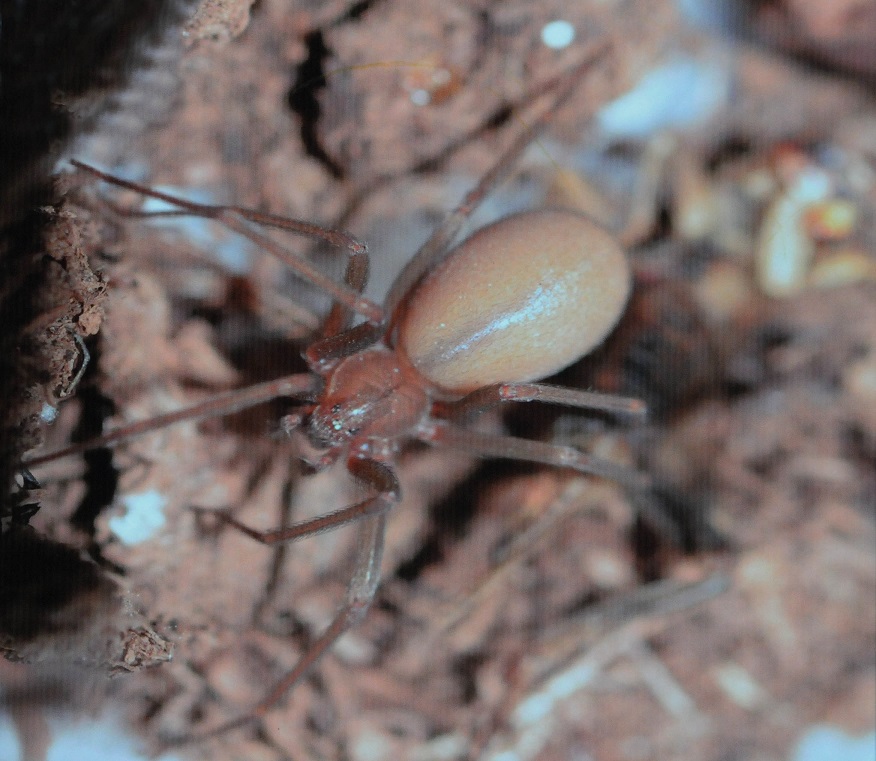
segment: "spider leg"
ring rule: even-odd
[[[449,402],[437,402],[434,407],[440,417],[461,422],[504,402],[523,402],[536,401],[627,416],[644,417],[648,411],[644,403],[638,399],[581,390],[541,383],[500,383],[478,389],[458,400]]]
[[[97,437],[70,445],[58,450],[26,459],[25,464],[29,467],[34,467],[60,458],[111,445],[184,421],[202,420],[231,414],[282,396],[310,396],[318,390],[321,380],[308,373],[300,373],[215,395],[195,405],[127,425]]]
[[[581,75],[597,61],[606,51],[608,46],[600,44],[566,74],[543,85],[543,92],[557,88],[551,104],[544,108],[504,152],[473,189],[468,192],[462,201],[443,221],[407,264],[393,283],[385,300],[386,319],[392,320],[394,313],[414,285],[424,273],[432,269],[448,250],[465,222],[488,194],[504,180],[518,159],[575,90],[581,79]]]
[[[210,730],[205,734],[184,738],[173,745],[186,744],[217,736],[261,718],[287,694],[347,630],[353,627],[365,616],[378,587],[386,524],[386,513],[400,499],[400,487],[397,477],[389,467],[374,460],[350,457],[347,464],[348,470],[357,480],[374,488],[377,493],[360,503],[337,511],[314,521],[305,521],[282,530],[263,532],[254,531],[223,515],[224,520],[258,541],[267,544],[288,541],[338,527],[354,520],[360,520],[354,572],[348,586],[345,600],[332,622],[310,645],[293,669],[282,678],[259,703],[245,715]]]
[[[308,347],[304,355],[310,367],[316,372],[324,372],[337,360],[350,356],[376,343],[383,335],[385,331],[382,326],[377,326],[367,323],[361,323],[349,329],[315,342]]]
[[[504,435],[483,433],[464,428],[447,421],[428,420],[417,431],[417,438],[427,443],[469,451],[479,456],[510,459],[547,464],[609,479],[639,494],[650,487],[650,483],[647,477],[633,469],[585,453],[573,447],[556,445]]]
[[[303,353],[311,368],[318,372],[325,372],[334,361],[354,354],[372,345],[381,338],[385,330],[382,324],[362,323],[354,327],[349,327],[353,313],[345,306],[336,302],[324,323],[321,330],[322,338],[312,343]],[[361,293],[367,283],[369,262],[367,251],[359,255],[354,254],[350,256],[345,274],[345,282],[347,286]]]
[[[351,258],[367,253],[367,246],[349,234],[305,222],[232,205],[209,205],[196,203],[119,178],[76,160],[71,160],[72,165],[89,173],[104,181],[171,204],[178,209],[168,212],[140,213],[116,209],[127,216],[142,216],[161,217],[190,215],[216,220],[283,262],[300,277],[315,286],[352,311],[365,317],[369,322],[377,324],[382,322],[384,315],[382,308],[345,283],[338,283],[321,272],[303,257],[296,255],[271,238],[256,231],[250,223],[281,229],[325,241],[333,245],[347,248],[351,253]]]
[[[357,479],[378,489],[378,494],[361,501],[314,518],[294,523],[283,528],[263,530],[254,529],[236,520],[226,511],[201,511],[213,513],[223,522],[235,528],[260,543],[268,546],[279,543],[288,542],[315,535],[338,528],[349,523],[385,513],[399,498],[399,488],[396,478],[387,467],[374,461],[351,458],[348,462],[348,469]]]
[[[349,288],[357,293],[361,294],[366,286],[369,275],[370,260],[367,250],[351,251],[348,259],[344,277],[344,282]],[[321,332],[323,337],[334,336],[348,328],[354,315],[353,311],[339,302],[335,302],[332,307],[322,326]]]

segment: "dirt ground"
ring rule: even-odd
[[[469,226],[521,209],[562,203],[620,228],[636,219],[630,250],[637,284],[626,317],[604,347],[554,380],[639,397],[652,410],[647,424],[625,425],[542,408],[513,409],[503,421],[515,435],[574,444],[645,471],[656,486],[644,501],[611,483],[547,468],[473,459],[457,451],[411,446],[397,463],[405,497],[390,519],[381,590],[368,616],[262,721],[177,751],[195,759],[458,759],[782,761],[812,723],[831,723],[856,736],[876,724],[876,477],[876,123],[872,100],[846,75],[777,59],[763,49],[722,45],[685,26],[671,2],[459,1],[305,2],[262,0],[247,19],[246,3],[204,3],[179,64],[154,93],[159,128],[97,135],[76,145],[76,158],[204,203],[233,203],[346,229],[369,244],[372,273],[367,295],[380,300],[400,267],[526,125],[554,79],[593,52],[596,57],[568,102]],[[35,665],[7,665],[7,683],[45,680],[61,702],[97,707],[111,700],[152,747],[240,716],[289,668],[343,600],[356,534],[348,528],[272,549],[210,519],[209,510],[230,507],[249,526],[276,527],[349,504],[357,492],[340,469],[308,474],[278,422],[295,404],[284,399],[222,420],[187,422],[118,446],[34,467],[43,507],[30,522],[39,535],[92,555],[101,571],[63,611],[7,648]],[[120,217],[106,202],[135,208],[138,195],[99,186],[80,172],[62,180],[69,193],[52,245],[83,296],[78,325],[92,355],[85,375],[45,432],[46,449],[197,402],[214,392],[305,370],[300,355],[325,308],[324,298],[290,277],[283,265],[204,220],[147,221]],[[650,139],[605,138],[593,116],[656,65],[683,54],[723,66],[733,84],[716,114],[699,126]],[[576,40],[560,51],[543,44],[540,30],[559,17],[575,26]],[[342,272],[337,252],[284,237],[336,278]],[[68,350],[57,377],[72,375],[78,353]],[[74,678],[58,663],[77,662]]]

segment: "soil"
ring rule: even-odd
[[[530,407],[510,411],[504,422],[516,435],[579,445],[646,471],[656,486],[646,498],[632,498],[616,485],[548,468],[474,459],[457,451],[410,446],[397,463],[404,497],[390,519],[381,590],[364,623],[346,635],[306,680],[257,723],[177,751],[193,758],[250,759],[663,759],[723,761],[784,759],[809,724],[830,721],[854,735],[874,727],[876,618],[876,291],[873,103],[856,82],[739,47],[730,51],[684,25],[671,2],[432,2],[208,2],[186,29],[188,48],[164,82],[161,128],[95,134],[76,143],[76,158],[204,203],[234,203],[348,230],[370,246],[370,297],[380,300],[403,263],[528,123],[552,82],[593,51],[599,51],[571,98],[469,225],[551,200],[617,221],[626,218],[653,144],[600,139],[592,116],[655,65],[680,51],[727,60],[735,88],[717,116],[673,138],[672,156],[657,171],[658,198],[631,250],[637,284],[626,318],[601,350],[553,380],[641,397],[652,411],[648,423],[628,426]],[[295,402],[282,400],[225,419],[183,423],[123,444],[33,469],[43,488],[32,536],[89,554],[93,572],[74,597],[44,616],[36,594],[15,599],[36,623],[3,639],[4,649],[67,688],[52,704],[81,703],[60,664],[73,660],[154,747],[244,714],[296,660],[343,600],[357,534],[348,528],[278,547],[264,547],[209,516],[224,507],[249,526],[272,528],[348,505],[357,493],[340,468],[309,474],[279,422]],[[66,290],[81,308],[47,385],[59,418],[44,430],[45,449],[197,402],[218,391],[305,370],[300,357],[325,311],[325,300],[274,260],[203,220],[140,220],[116,213],[141,201],[77,172],[63,178],[67,201],[48,249],[65,263]],[[801,233],[814,250],[788,294],[766,294],[756,261],[784,231],[764,229],[770,203],[806,171],[817,173],[858,215],[850,231],[832,236]],[[127,539],[119,527],[145,504],[157,505],[164,522],[143,541]],[[539,33],[555,17],[570,20],[579,34],[567,49],[550,50]],[[339,253],[295,238],[282,239],[339,278]],[[71,400],[56,400],[79,366],[74,334],[87,337],[92,359]],[[681,223],[691,211],[706,214],[706,231],[691,235]]]

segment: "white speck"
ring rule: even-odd
[[[553,49],[562,49],[568,47],[574,40],[576,35],[574,27],[570,22],[563,20],[555,20],[545,25],[541,31],[541,38],[544,45]]]
[[[491,757],[491,761],[521,761],[520,756],[516,753],[510,750],[507,750],[500,752]]]
[[[384,759],[392,756],[393,746],[386,736],[372,729],[368,728],[361,731],[352,744],[351,754],[355,761],[376,761],[379,759]]]
[[[802,204],[809,204],[827,200],[833,191],[833,184],[829,175],[824,170],[814,167],[808,167],[800,171],[795,180],[793,187],[789,189],[795,200]]]
[[[550,713],[554,705],[554,701],[550,695],[539,693],[535,693],[520,704],[517,708],[514,715],[515,722],[523,726],[534,724],[543,719]]]
[[[750,673],[741,666],[734,663],[726,663],[713,668],[713,675],[719,687],[738,705],[749,710],[754,710],[768,701],[769,697],[763,689],[755,680]]]
[[[598,122],[603,131],[614,137],[645,138],[666,128],[682,128],[700,123],[712,116],[727,99],[729,91],[729,74],[719,63],[701,61],[688,57],[678,57],[646,74],[632,90],[601,109],[598,114]]]
[[[44,423],[49,424],[53,423],[57,417],[58,413],[57,408],[47,403],[44,403],[40,413],[40,418]]]
[[[152,538],[165,524],[166,520],[162,511],[166,503],[165,499],[156,489],[136,494],[127,495],[123,500],[125,511],[124,515],[111,517],[108,522],[110,531],[125,545],[135,545]]]
[[[424,89],[414,89],[410,94],[410,99],[413,104],[419,106],[425,106],[429,104],[431,100],[429,92]]]
[[[799,742],[793,757],[793,761],[876,761],[876,732],[855,737],[845,734],[841,729],[826,725],[816,725],[809,728]]]
[[[470,744],[468,738],[460,733],[440,735],[424,743],[412,752],[411,761],[453,761],[470,756],[469,749]]]
[[[49,761],[64,761],[70,759],[81,761],[145,761],[155,757],[139,747],[140,743],[127,730],[119,717],[112,714],[104,713],[96,718],[61,718],[51,717],[48,722],[51,740],[51,744],[42,757]],[[6,717],[0,715],[0,759],[20,758],[21,747],[16,736],[15,728]],[[181,756],[174,754],[162,754],[156,761],[182,761]]]

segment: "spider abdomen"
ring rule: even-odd
[[[620,318],[630,290],[630,270],[625,253],[615,238],[582,215],[567,211],[549,210],[515,214],[480,230],[459,245],[415,287],[407,299],[398,323],[398,351],[430,385],[446,392],[465,393],[494,383],[530,381],[550,375],[580,358],[602,342]]]

